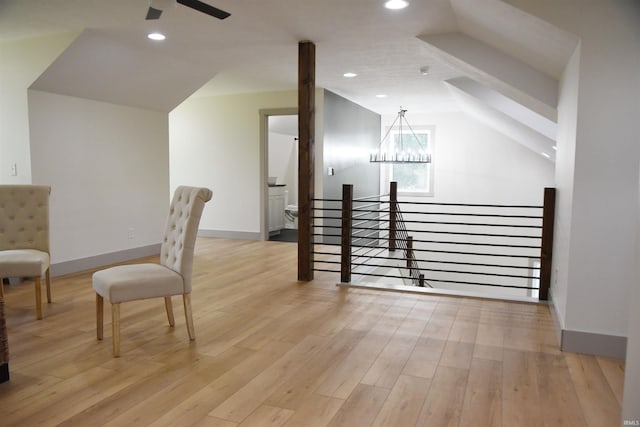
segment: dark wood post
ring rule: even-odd
[[[406,267],[410,269],[411,269],[412,265],[411,261],[413,257],[413,240],[412,236],[407,236],[406,247]]]
[[[314,155],[315,113],[315,44],[309,41],[299,42],[298,83],[298,146],[299,150],[298,187],[298,201],[299,205],[298,226],[298,281],[308,281],[313,280],[313,223],[312,219],[314,190]]]
[[[397,182],[392,181],[390,184],[390,208],[389,231],[389,251],[395,251],[396,247],[397,223]]]
[[[342,199],[341,241],[341,283],[350,283],[351,279],[351,246],[352,224],[353,194],[353,185],[349,184],[343,184]]]
[[[419,274],[419,281],[418,279],[419,285],[420,287],[424,287],[424,274]]]
[[[0,294],[0,383],[4,382],[9,381],[10,377],[9,366],[9,357],[8,338],[6,324],[6,320],[4,308],[4,296]],[[3,286],[2,279],[0,277],[0,286]]]
[[[541,251],[540,279],[539,300],[548,300],[548,292],[551,281],[552,257],[554,233],[556,190],[555,188],[544,188],[544,194]]]

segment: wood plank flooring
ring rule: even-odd
[[[9,338],[11,381],[0,385],[0,425],[7,426],[350,426],[572,426],[607,427],[620,425],[621,400],[624,374],[623,361],[559,352],[547,306],[496,301],[337,288],[338,274],[316,272],[316,279],[309,283],[296,282],[296,244],[199,238],[196,249],[192,297],[196,342],[189,342],[181,302],[175,297],[176,328],[169,328],[162,299],[122,304],[121,358],[111,358],[110,310],[105,309],[105,340],[99,343],[95,336],[95,303],[90,271],[52,280],[54,304],[44,305],[44,320],[36,321],[31,283],[5,287]]]

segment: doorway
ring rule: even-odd
[[[263,240],[297,242],[297,211],[298,189],[298,122],[297,109],[260,110],[262,123],[261,130],[263,176],[262,216],[261,225]]]

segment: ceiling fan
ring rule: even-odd
[[[151,0],[149,8],[145,20],[155,20],[159,19],[164,9],[170,6],[174,6],[177,3],[222,20],[230,16],[230,13],[212,6],[199,0]]]

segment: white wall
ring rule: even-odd
[[[634,0],[614,0],[605,2],[594,0],[544,0],[540,1],[510,0],[509,2],[579,36],[581,40],[578,81],[571,84],[577,84],[577,114],[573,188],[570,217],[570,235],[568,266],[556,264],[554,268],[568,268],[566,289],[567,295],[564,325],[567,330],[590,332],[613,336],[626,336],[629,311],[628,299],[630,288],[634,282],[635,258],[635,234],[638,204],[638,165],[640,154],[637,133],[638,112],[640,108],[640,86],[637,79],[640,74],[640,5]],[[558,156],[566,147],[558,145]],[[567,230],[559,229],[559,235],[567,235]]]
[[[297,174],[298,156],[297,143],[292,135],[286,135],[273,132],[269,132],[269,163],[268,176],[272,176],[277,177],[277,184],[284,184],[288,193],[288,204],[297,204]]]
[[[636,258],[635,281],[631,288],[631,292],[629,300],[629,305],[635,309],[630,310],[629,325],[625,370],[624,393],[623,404],[622,421],[640,421],[640,310],[636,309],[640,306],[640,208],[637,220],[638,226],[636,234]]]
[[[456,32],[443,34],[420,36],[421,39],[435,46],[447,55],[451,55],[450,59],[459,65],[467,75],[493,89],[503,92],[516,101],[549,119],[554,120],[555,116],[553,107],[557,101],[557,81],[552,77],[474,38],[462,33]]]
[[[75,38],[78,33],[66,33],[43,37],[0,42],[0,175],[0,184],[31,184],[31,164],[30,155],[27,89],[32,83]],[[15,163],[17,167],[17,176],[10,175],[10,165]]]
[[[635,233],[638,204],[638,162],[640,155],[637,132],[638,112],[640,108],[640,87],[637,82],[640,71],[640,10],[636,2],[614,1],[620,6],[627,2],[627,7],[613,7],[599,2],[592,8],[590,16],[604,23],[594,28],[589,21],[580,23],[580,34],[583,38],[580,65],[573,215],[571,235],[571,257],[569,261],[569,285],[566,328],[570,330],[589,331],[605,334],[626,336],[629,310],[628,299],[630,287],[634,283],[635,257]]]
[[[554,186],[554,164],[547,159],[523,146],[462,112],[457,112],[434,114],[412,114],[407,111],[406,118],[412,127],[425,126],[435,126],[435,153],[433,153],[434,181],[434,196],[422,200],[437,202],[495,203],[518,204],[542,204],[544,186],[550,187]],[[395,116],[383,116],[383,131],[392,124]],[[387,192],[388,188],[380,191]]]
[[[52,185],[50,218],[52,262],[57,263],[85,258],[160,243],[169,204],[168,116],[164,113],[30,90],[29,95],[29,113],[33,183]],[[129,229],[133,229],[134,237],[129,239]]]
[[[565,326],[569,266],[570,254],[572,209],[574,178],[574,162],[576,151],[576,127],[578,111],[578,94],[580,63],[580,43],[576,49],[566,67],[560,82],[560,89],[558,107],[558,124],[555,180],[556,184],[556,215],[554,229],[553,261],[550,292],[550,297],[557,314],[556,318],[562,330]]]
[[[297,91],[287,91],[198,98],[189,98],[169,114],[170,142],[170,176],[171,188],[184,184],[207,186],[213,191],[213,197],[202,216],[200,228],[207,230],[256,233],[260,233],[260,200],[262,192],[260,170],[260,109],[297,107]]]

